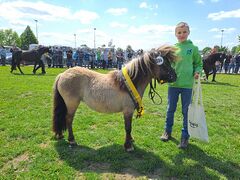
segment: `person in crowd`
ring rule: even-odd
[[[235,67],[235,63],[236,61],[235,56],[232,56],[232,58],[230,60],[228,71],[228,73],[234,73]]]
[[[118,69],[121,70],[122,68],[124,57],[124,55],[122,49],[118,49],[116,53],[117,63]]]
[[[229,53],[228,53],[224,62],[224,68],[225,74],[228,73],[229,65],[231,61],[232,55]]]
[[[90,49],[89,52],[89,61],[91,69],[94,69],[95,65],[94,66],[95,62],[95,53],[93,49]]]
[[[239,71],[240,65],[240,53],[238,53],[235,58],[236,60],[236,65],[234,73],[236,73],[236,75]]]
[[[214,54],[218,52],[218,46],[214,46],[211,50],[210,54]]]
[[[95,64],[97,64],[97,68],[99,68],[101,65],[101,52],[100,48],[98,48],[96,54],[96,59],[97,63]]]
[[[113,53],[111,49],[109,49],[108,54],[108,68],[112,68],[113,62]]]
[[[71,49],[70,49],[66,52],[67,60],[67,68],[73,67],[73,60],[72,55],[73,53]]]
[[[179,146],[177,147],[185,149],[188,145],[190,136],[188,132],[188,108],[191,102],[192,90],[194,79],[198,79],[202,70],[202,60],[197,46],[194,45],[191,40],[187,40],[190,33],[190,29],[188,24],[184,22],[181,22],[176,25],[175,30],[175,35],[178,41],[175,46],[179,49],[176,52],[179,58],[178,62],[171,64],[175,70],[177,74],[177,78],[176,82],[169,83],[168,92],[168,104],[164,132],[160,139],[165,142],[171,139],[173,125],[174,123],[174,114],[176,110],[179,97],[181,94],[181,100],[183,120],[183,126],[181,134],[181,140]]]
[[[78,66],[82,66],[81,67],[83,66],[84,57],[84,53],[83,49],[80,49],[79,52],[79,61]]]
[[[103,51],[103,68],[104,70],[107,66],[108,68],[108,50],[106,47]]]

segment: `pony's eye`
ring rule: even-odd
[[[164,61],[164,59],[160,56],[159,55],[156,59],[156,64],[158,65],[162,65]]]

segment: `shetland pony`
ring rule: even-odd
[[[133,151],[133,139],[131,135],[132,126],[132,119],[134,111],[136,108],[132,99],[124,82],[124,78],[121,70],[115,70],[111,71],[107,74],[103,74],[80,67],[75,67],[65,71],[57,76],[54,85],[53,96],[53,131],[57,139],[63,138],[63,133],[67,128],[68,132],[68,140],[71,146],[72,145],[76,144],[73,133],[72,126],[74,115],[81,101],[86,103],[90,108],[98,112],[107,113],[112,113],[123,112],[125,127],[126,136],[124,146],[126,151]],[[177,60],[175,53],[176,49],[171,46],[161,46],[160,48],[149,51],[127,63],[125,66],[130,77],[133,83],[142,99],[146,87],[154,77],[157,81],[172,82],[176,81],[176,74],[174,70],[171,66],[171,63]]]
[[[46,73],[45,68],[45,66],[42,60],[41,61],[41,57],[44,53],[49,52],[49,48],[47,47],[42,46],[37,49],[29,50],[30,51],[14,50],[12,52],[12,60],[11,73],[18,67],[19,70],[21,74],[24,74],[20,67],[20,63],[23,61],[28,62],[34,62],[34,64],[33,73],[35,74],[38,68],[39,69],[41,66],[42,70],[42,74],[44,74]],[[35,66],[39,65],[38,66],[38,67]]]

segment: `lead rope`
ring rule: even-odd
[[[154,79],[154,87],[151,80],[150,85],[148,96],[152,101],[154,104],[158,105],[162,104],[162,97],[157,93],[155,89],[156,89],[156,79]],[[160,98],[160,102],[158,103],[156,103],[154,99],[155,95],[156,95]]]

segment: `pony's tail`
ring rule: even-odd
[[[60,76],[59,75],[56,79],[54,86],[53,95],[53,129],[52,129],[56,136],[62,137],[62,133],[66,130],[67,127],[66,122],[66,118],[67,108],[63,98],[62,97],[59,92],[57,87]]]

